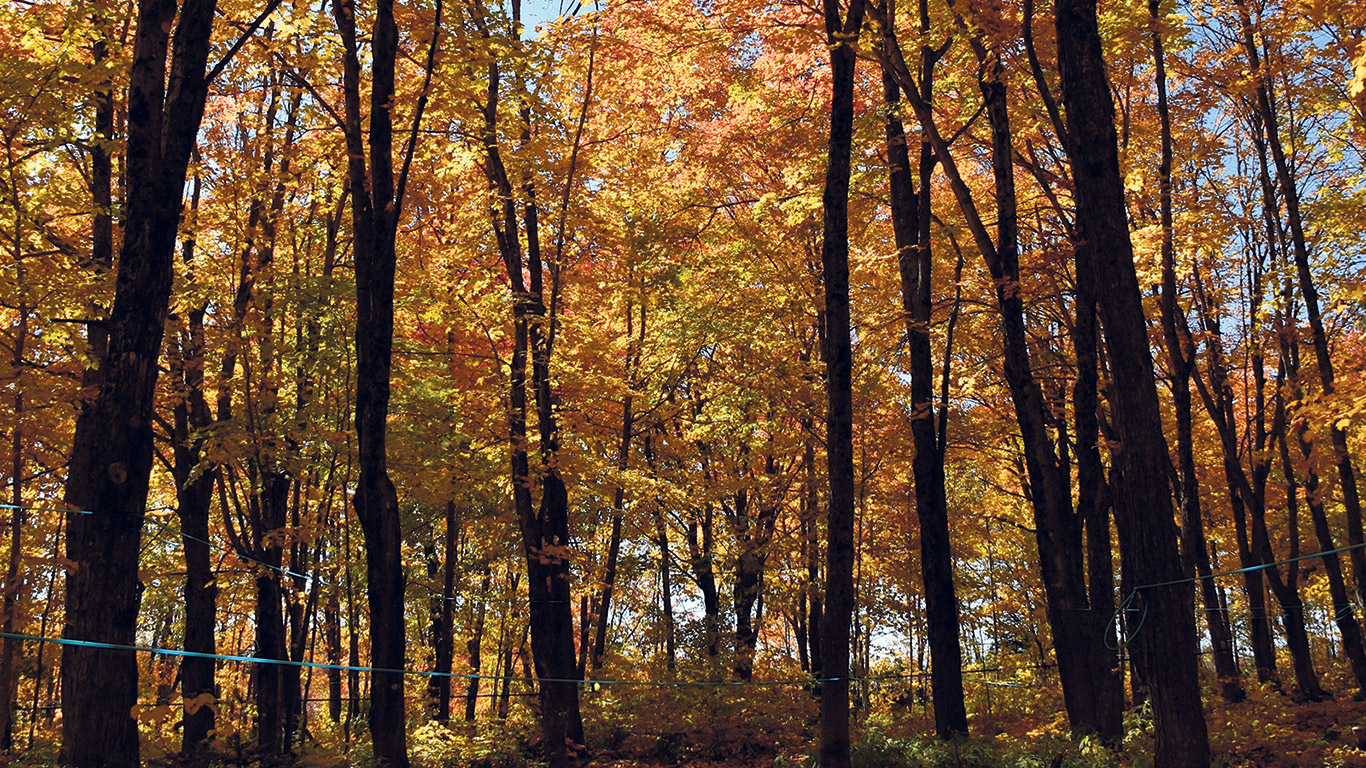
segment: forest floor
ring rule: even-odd
[[[805,692],[761,690],[740,697],[713,690],[653,690],[618,696],[594,695],[583,701],[592,768],[816,768],[816,701]],[[1113,750],[1087,740],[1077,743],[1067,737],[1065,716],[1052,685],[1000,687],[970,703],[972,738],[951,742],[934,740],[932,715],[919,702],[911,709],[896,704],[895,690],[875,695],[854,729],[853,768],[1151,768],[1153,747],[1152,722],[1145,706],[1127,714],[1125,743]],[[1206,708],[1215,768],[1366,768],[1366,748],[1360,747],[1354,728],[1366,735],[1366,702],[1353,699],[1347,680],[1325,679],[1337,696],[1322,702],[1297,702],[1269,687],[1249,683],[1246,700],[1232,704],[1207,694]],[[537,768],[542,765],[537,730],[530,713],[522,709],[506,720],[482,716],[477,722],[427,723],[411,727],[409,738],[413,768]],[[268,761],[228,748],[239,744],[234,737],[221,742],[217,756],[192,767],[244,766],[281,768],[359,768],[372,765],[363,740],[347,749],[340,734],[322,717],[312,722],[310,749],[297,758]],[[178,736],[144,732],[143,753],[149,767],[188,768],[178,756]],[[35,768],[55,764],[56,733],[39,734],[37,746],[0,759],[0,767]]]
[[[974,737],[957,744],[940,742],[925,735],[933,731],[932,718],[921,710],[870,716],[859,730],[853,752],[853,768],[1146,768],[1152,765],[1153,737],[1150,718],[1144,709],[1126,719],[1127,736],[1120,750],[1108,750],[1090,742],[1075,743],[1066,737],[1066,718],[1043,699],[1033,702],[1041,708],[1002,707],[994,714],[973,717]],[[1217,698],[1207,699],[1206,712],[1213,754],[1212,767],[1228,768],[1366,768],[1366,747],[1359,746],[1353,727],[1359,727],[1366,741],[1366,702],[1353,699],[1344,681],[1334,698],[1319,702],[1298,702],[1266,686],[1249,685],[1246,700],[1232,704]],[[603,768],[663,768],[668,765],[695,768],[751,768],[758,765],[785,768],[815,766],[815,743],[774,745],[776,754],[761,748],[713,760],[696,753],[675,757],[639,753],[629,756],[615,750],[600,750],[591,765]]]

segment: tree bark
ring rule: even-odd
[[[357,308],[356,327],[356,421],[359,475],[355,499],[356,514],[364,535],[370,617],[372,674],[369,724],[376,758],[394,768],[408,768],[403,673],[405,663],[404,580],[401,555],[402,539],[396,490],[388,475],[386,443],[394,322],[394,281],[396,266],[396,238],[408,173],[418,137],[440,38],[442,5],[438,0],[425,67],[425,81],[416,103],[400,170],[395,174],[392,109],[395,96],[395,67],[399,46],[393,0],[377,0],[370,42],[371,80],[368,138],[361,128],[361,71],[356,33],[354,0],[339,0],[332,5],[343,45],[344,122],[354,238]]]
[[[1004,344],[1003,370],[1021,432],[1029,498],[1034,514],[1037,546],[1065,704],[1074,733],[1096,732],[1109,742],[1122,735],[1115,684],[1096,685],[1115,667],[1103,643],[1103,625],[1091,606],[1083,565],[1081,527],[1072,507],[1070,481],[1059,462],[1053,439],[1049,434],[1042,390],[1033,373],[1021,291],[1010,123],[998,59],[992,65],[980,40],[972,40],[985,74],[979,80],[992,135],[992,157],[998,227],[995,241],[985,224],[946,141],[940,134],[930,105],[922,98],[895,39],[885,45],[892,71],[912,104],[924,135],[934,149],[994,282]],[[1084,270],[1078,269],[1079,291],[1083,290]]]
[[[713,505],[707,503],[688,525],[687,539],[694,580],[702,593],[704,613],[704,635],[708,657],[715,658],[719,653],[720,637],[720,611],[719,594],[713,566]]]
[[[66,556],[74,565],[67,582],[65,639],[133,645],[140,594],[137,561],[152,462],[152,419],[153,397],[173,275],[172,262],[187,166],[204,108],[208,84],[205,73],[216,0],[185,0],[171,40],[178,7],[174,0],[143,0],[139,6],[129,86],[123,234],[113,306],[107,321],[108,343],[97,391],[88,392],[76,424],[64,498],[67,507],[87,513],[72,515],[68,523]],[[134,766],[139,762],[138,735],[132,712],[137,697],[137,664],[131,651],[71,645],[62,649],[63,735],[59,761],[69,766]]]
[[[1180,310],[1177,295],[1172,205],[1172,139],[1167,94],[1165,54],[1159,0],[1149,0],[1161,147],[1159,172],[1162,280],[1161,314],[1164,339],[1171,372],[1171,387],[1176,430],[1183,557],[1189,570],[1193,566],[1204,605],[1220,694],[1228,702],[1238,702],[1245,698],[1233,650],[1231,629],[1225,612],[1221,610],[1213,579],[1200,505],[1194,454],[1190,384],[1194,351],[1190,341],[1179,333],[1177,315]]]
[[[1309,323],[1321,392],[1324,398],[1332,397],[1335,389],[1335,374],[1317,291],[1310,264],[1309,243],[1305,233],[1297,181],[1282,142],[1278,114],[1274,105],[1270,75],[1263,67],[1255,40],[1251,18],[1245,2],[1239,0],[1237,4],[1244,48],[1252,75],[1256,78],[1255,107],[1274,164],[1277,184],[1281,192],[1294,260],[1295,272]],[[1329,420],[1328,429],[1345,514],[1348,546],[1356,547],[1347,553],[1358,602],[1366,605],[1366,550],[1359,490],[1345,431],[1334,416]]]
[[[216,654],[216,609],[217,583],[213,572],[209,544],[209,529],[212,495],[217,469],[201,467],[204,437],[198,433],[213,423],[204,390],[205,345],[204,336],[204,318],[207,308],[201,304],[188,312],[175,365],[180,380],[177,384],[182,396],[175,406],[173,417],[173,470],[186,571],[183,591],[185,612],[184,647],[188,652]],[[182,755],[189,757],[202,750],[215,724],[215,707],[217,692],[214,676],[215,663],[212,659],[187,657],[181,661],[180,675],[182,695],[186,703],[182,732]],[[187,264],[193,264],[195,247],[194,238],[186,238],[181,256]],[[200,185],[196,174],[192,210],[197,207]],[[202,699],[206,694],[212,698],[207,702]]]
[[[490,212],[513,300],[513,345],[509,386],[509,454],[514,506],[517,513],[527,571],[530,644],[538,685],[542,734],[553,768],[576,765],[584,742],[582,719],[579,709],[571,586],[567,489],[556,465],[559,441],[550,370],[555,317],[547,311],[543,282],[544,267],[534,186],[529,179],[522,186],[522,222],[518,222],[516,197],[504,164],[498,128],[500,68],[498,60],[488,63],[487,97],[482,104],[484,169],[492,192],[498,197]],[[528,368],[537,417],[541,461],[533,474],[528,447]],[[530,141],[530,106],[522,110],[521,141]],[[491,35],[486,22],[475,9],[474,23],[487,40]],[[532,485],[540,486],[540,507],[533,502]],[[520,3],[514,2],[514,25],[520,24]],[[558,279],[557,267],[551,267],[552,282]]]
[[[459,529],[454,499],[446,501],[444,514],[445,528],[443,539],[443,576],[441,592],[434,598],[432,608],[432,627],[434,654],[434,675],[428,683],[428,691],[434,719],[441,724],[449,721],[454,649],[453,630],[453,609],[457,544]]]
[[[1163,437],[1153,367],[1128,228],[1113,119],[1113,105],[1105,72],[1094,0],[1059,0],[1056,9],[1059,65],[1077,210],[1077,227],[1082,240],[1078,255],[1078,269],[1088,266],[1092,271],[1113,380],[1113,421],[1119,444],[1112,449],[1116,473],[1112,479],[1124,566],[1131,571],[1136,587],[1183,579],[1167,477],[1170,462]],[[1206,766],[1209,761],[1209,743],[1200,697],[1193,602],[1189,585],[1176,583],[1142,589],[1139,600],[1149,615],[1132,648],[1147,657],[1156,729],[1155,764],[1172,768]]]
[[[887,116],[885,124],[890,203],[909,347],[911,382],[911,429],[914,446],[913,475],[920,538],[921,568],[931,652],[931,680],[937,736],[943,740],[968,731],[961,669],[963,665],[957,597],[955,592],[944,466],[944,448],[937,435],[930,336],[931,312],[933,299],[929,185],[935,162],[932,148],[922,141],[920,157],[919,195],[913,186],[907,138],[897,110],[900,105],[900,88],[884,65],[882,77]],[[921,99],[930,100],[934,58],[922,58]]]
[[[832,73],[829,140],[823,197],[822,268],[826,325],[824,352],[827,402],[826,431],[828,477],[830,493],[827,520],[825,603],[821,627],[820,765],[824,768],[847,768],[850,764],[850,633],[855,596],[853,580],[855,483],[852,429],[852,341],[849,292],[848,233],[848,200],[850,183],[857,42],[865,11],[865,0],[851,0],[847,16],[842,17],[838,0],[824,0],[823,7]]]
[[[466,685],[464,716],[465,722],[474,722],[477,711],[477,703],[481,680],[482,668],[481,653],[487,613],[487,604],[486,600],[491,582],[491,569],[485,565],[479,591],[478,603],[475,607],[475,620],[466,646],[471,677]]]

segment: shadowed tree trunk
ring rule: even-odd
[[[615,586],[622,534],[623,512],[626,499],[625,487],[619,481],[613,493],[611,528],[608,552],[602,586],[594,613],[597,623],[592,645],[592,669],[597,670],[602,668],[611,616],[611,603]],[[628,299],[625,311],[627,346],[624,379],[626,387],[622,402],[622,421],[618,445],[617,470],[624,473],[629,467],[630,446],[634,428],[634,391],[638,384],[635,379],[643,350],[647,315],[645,296],[642,291],[640,298],[639,338],[635,334],[635,320],[632,304]]]
[[[459,529],[454,500],[448,500],[445,505],[444,520],[442,583],[441,592],[432,599],[432,628],[434,655],[434,676],[429,680],[428,691],[434,719],[442,724],[448,722],[450,717],[451,673],[453,666],[453,614],[456,558]]]
[[[1077,258],[1077,269],[1091,271],[1112,375],[1113,424],[1119,444],[1112,452],[1115,467],[1112,479],[1123,562],[1140,591],[1136,603],[1148,615],[1131,648],[1147,658],[1156,730],[1155,763],[1170,768],[1202,768],[1209,763],[1209,742],[1200,699],[1193,598],[1188,584],[1145,585],[1181,581],[1183,577],[1168,483],[1169,457],[1164,440],[1152,362],[1130,240],[1113,118],[1114,109],[1105,72],[1094,0],[1059,0],[1056,9],[1059,66],[1077,211],[1077,226],[1081,241]]]
[[[715,657],[719,654],[720,616],[719,594],[713,567],[713,504],[704,504],[701,510],[695,511],[694,518],[688,525],[687,539],[694,580],[702,594],[704,613],[703,619],[706,650],[709,657]]]
[[[1245,0],[1238,0],[1237,6],[1241,27],[1243,47],[1256,85],[1254,106],[1274,166],[1276,183],[1281,194],[1296,276],[1309,326],[1321,392],[1324,398],[1330,398],[1335,392],[1335,374],[1318,295],[1310,263],[1310,242],[1304,230],[1299,189],[1292,157],[1287,155],[1281,135],[1280,119],[1273,96],[1271,74],[1264,69],[1254,35],[1253,23]],[[1366,551],[1359,489],[1347,442],[1347,433],[1335,416],[1328,423],[1333,462],[1337,471],[1345,519],[1348,545],[1355,547],[1347,554],[1358,603],[1366,604]]]
[[[1004,344],[1003,370],[1021,433],[1027,492],[1034,514],[1036,539],[1065,706],[1074,733],[1096,732],[1107,741],[1117,741],[1121,734],[1119,687],[1108,681],[1116,665],[1103,643],[1104,619],[1091,605],[1083,558],[1081,521],[1073,510],[1069,478],[1048,429],[1043,392],[1033,372],[1020,283],[1017,219],[1011,132],[1000,58],[978,37],[970,40],[981,64],[979,83],[992,135],[992,161],[997,224],[995,240],[983,220],[946,141],[939,132],[931,107],[923,98],[889,26],[885,59],[916,113],[924,135],[934,149],[994,282]],[[1107,562],[1093,557],[1090,562],[1099,568]],[[1108,528],[1093,523],[1108,539]]]
[[[1241,701],[1245,696],[1233,651],[1232,634],[1226,613],[1221,609],[1213,579],[1200,505],[1192,432],[1192,408],[1190,386],[1194,349],[1188,337],[1181,334],[1177,319],[1180,309],[1177,295],[1172,208],[1172,140],[1167,95],[1165,55],[1159,0],[1149,0],[1149,11],[1153,27],[1152,40],[1160,131],[1161,159],[1159,170],[1162,282],[1161,316],[1164,339],[1171,372],[1171,386],[1177,441],[1177,463],[1181,517],[1182,550],[1187,572],[1194,571],[1205,608],[1205,614],[1221,696],[1229,702]]]
[[[83,393],[84,404],[77,419],[64,497],[67,506],[90,514],[72,514],[68,522],[66,556],[73,565],[67,580],[65,639],[133,645],[140,594],[137,559],[152,462],[152,419],[153,397],[173,275],[173,256],[186,171],[202,115],[208,86],[206,71],[216,0],[186,0],[180,9],[174,0],[143,0],[139,5],[129,86],[122,239],[113,307],[106,322],[109,344],[94,388]],[[61,667],[63,728],[60,762],[72,766],[133,766],[139,764],[138,733],[132,713],[137,697],[137,667],[132,651],[73,645],[64,647]]]
[[[491,581],[491,568],[485,564],[478,595],[478,603],[475,607],[475,619],[469,639],[466,644],[471,677],[467,684],[465,696],[464,721],[471,722],[475,720],[482,670],[481,652],[487,613],[487,596]]]
[[[344,123],[350,188],[356,285],[356,416],[359,476],[354,505],[365,540],[372,666],[386,671],[405,668],[404,578],[401,559],[402,537],[396,491],[387,471],[386,436],[392,362],[397,231],[409,171],[417,143],[440,38],[442,3],[438,0],[425,65],[424,82],[416,102],[400,167],[395,174],[393,113],[395,94],[395,65],[400,50],[392,0],[376,0],[370,43],[371,84],[368,137],[361,124],[361,75],[354,0],[337,0],[332,7],[343,47]],[[397,672],[371,672],[369,725],[376,758],[392,768],[408,767],[403,674]]]
[[[852,344],[849,291],[848,234],[848,203],[851,165],[857,42],[865,11],[865,0],[851,0],[847,16],[842,16],[838,0],[824,0],[823,8],[832,75],[829,140],[823,192],[822,268],[826,327],[824,350],[827,401],[826,434],[828,477],[830,491],[827,524],[825,603],[821,626],[820,763],[823,768],[847,768],[850,764],[849,682],[851,621],[855,598],[853,581],[855,481],[852,430]]]
[[[214,654],[216,650],[215,636],[217,584],[212,568],[209,540],[211,501],[217,470],[200,468],[204,436],[197,434],[213,422],[204,391],[205,344],[204,337],[205,305],[200,305],[189,310],[172,370],[180,377],[177,384],[181,397],[176,403],[173,416],[173,470],[186,571],[183,590],[185,613],[184,649],[195,653]],[[182,755],[191,756],[201,750],[214,727],[216,692],[213,659],[187,657],[181,661],[180,675],[182,695],[186,703],[182,732]],[[182,257],[188,266],[194,263],[195,240],[191,237],[183,245]],[[191,211],[197,208],[200,188],[199,177],[196,173]]]
[[[513,300],[513,347],[510,364],[508,428],[511,482],[527,571],[530,646],[538,685],[542,734],[553,768],[578,764],[584,738],[578,695],[570,564],[568,553],[570,538],[568,491],[558,468],[559,434],[550,366],[556,333],[559,269],[564,241],[563,215],[550,264],[550,304],[546,302],[544,279],[546,261],[541,245],[536,188],[528,175],[515,193],[504,163],[499,132],[501,72],[499,59],[487,64],[487,89],[482,103],[484,172],[497,201],[489,211]],[[540,461],[533,472],[528,441],[528,383],[536,410]],[[520,111],[520,142],[524,147],[531,139],[531,107],[524,102]],[[471,6],[471,21],[486,41],[493,35],[480,9]],[[575,154],[592,93],[591,66],[574,146]],[[565,190],[572,189],[576,153],[571,159]],[[520,24],[520,2],[513,0],[513,28]],[[539,487],[539,506],[533,496],[533,487]]]
[[[897,248],[903,309],[907,329],[911,374],[911,428],[914,445],[913,471],[916,509],[919,521],[922,582],[925,590],[927,626],[931,653],[931,680],[937,736],[942,739],[969,732],[963,690],[958,604],[954,586],[943,450],[936,428],[930,334],[932,302],[932,251],[930,245],[931,204],[930,181],[936,161],[931,146],[922,141],[920,147],[919,195],[913,185],[907,138],[899,115],[900,91],[890,71],[884,66],[882,77],[887,117],[885,126],[892,224]],[[935,56],[922,56],[921,99],[931,99]],[[921,1],[921,28],[928,27],[928,2]],[[895,6],[888,0],[888,23],[895,23]]]

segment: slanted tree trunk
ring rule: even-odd
[[[1105,72],[1094,0],[1059,0],[1055,9],[1059,65],[1077,210],[1077,228],[1082,240],[1077,259],[1078,270],[1091,269],[1113,381],[1113,423],[1118,439],[1112,478],[1123,561],[1137,587],[1183,579],[1168,483],[1169,458],[1162,432],[1152,359],[1133,260],[1113,118],[1113,105]],[[1156,730],[1156,763],[1171,768],[1206,766],[1209,761],[1209,743],[1200,696],[1193,600],[1188,584],[1173,583],[1142,589],[1137,601],[1148,615],[1131,648],[1147,658]]]
[[[1194,454],[1190,384],[1194,350],[1189,338],[1180,335],[1177,316],[1180,311],[1177,294],[1172,209],[1172,140],[1167,95],[1165,55],[1159,0],[1149,0],[1162,158],[1159,168],[1162,283],[1161,317],[1165,344],[1171,372],[1171,387],[1176,430],[1183,559],[1187,562],[1187,572],[1193,567],[1205,608],[1205,613],[1221,697],[1230,702],[1242,701],[1245,696],[1233,651],[1231,628],[1218,600],[1205,537]]]
[[[847,15],[842,16],[838,0],[823,0],[826,36],[832,71],[832,94],[828,148],[823,195],[822,267],[826,329],[824,352],[827,402],[826,431],[828,478],[830,491],[827,525],[825,602],[821,631],[820,765],[824,768],[848,768],[850,761],[849,684],[851,623],[855,597],[853,580],[855,483],[852,430],[852,342],[849,292],[848,233],[848,201],[851,167],[856,49],[865,11],[865,0],[851,0]]]
[[[216,0],[185,0],[181,8],[172,0],[141,0],[129,82],[122,241],[113,306],[106,323],[109,344],[97,382],[77,420],[63,501],[71,508],[92,514],[73,514],[68,522],[66,556],[73,566],[67,580],[65,639],[133,645],[139,604],[138,555],[152,462],[152,421],[153,397],[173,275],[172,262],[187,166],[203,112],[208,84],[205,73]],[[59,761],[69,766],[134,766],[139,763],[138,732],[132,713],[137,697],[137,669],[133,652],[76,645],[63,646],[62,677],[63,736]]]
[[[611,614],[611,604],[616,580],[622,533],[623,513],[626,497],[624,486],[619,482],[614,490],[609,546],[602,587],[594,613],[597,623],[592,645],[592,669],[602,669]],[[626,331],[628,342],[624,372],[625,391],[622,402],[622,422],[618,445],[617,470],[624,473],[629,467],[630,447],[634,429],[634,392],[638,385],[635,379],[643,350],[646,327],[646,304],[643,291],[640,300],[639,338],[635,336],[635,319],[631,301],[627,302],[625,311]]]
[[[1004,344],[1003,369],[1023,441],[1027,491],[1034,513],[1037,547],[1066,710],[1074,733],[1096,732],[1107,741],[1116,741],[1122,733],[1116,685],[1096,683],[1113,673],[1114,664],[1103,643],[1103,625],[1092,612],[1083,563],[1080,522],[1072,507],[1070,484],[1048,431],[1043,393],[1033,372],[1020,285],[1012,140],[1000,61],[978,39],[972,41],[983,67],[979,83],[991,129],[997,227],[995,240],[984,222],[945,139],[939,133],[931,107],[924,99],[888,26],[887,61],[915,111],[923,133],[938,158],[994,282]]]
[[[1235,540],[1249,608],[1249,632],[1251,648],[1259,682],[1273,682],[1277,680],[1274,648],[1265,594],[1265,580],[1273,568],[1256,568],[1264,564],[1259,549],[1255,547],[1247,520],[1249,511],[1264,518],[1264,488],[1265,468],[1255,465],[1253,483],[1249,479],[1241,463],[1233,393],[1229,383],[1228,366],[1222,350],[1221,330],[1202,288],[1203,283],[1197,265],[1193,279],[1202,296],[1196,304],[1205,333],[1208,337],[1207,352],[1208,385],[1198,376],[1194,380],[1203,403],[1219,435],[1225,479],[1230,489],[1230,505],[1234,523]],[[1258,450],[1266,450],[1265,442],[1260,440]]]
[[[1281,135],[1280,120],[1273,98],[1271,75],[1263,67],[1254,34],[1251,16],[1244,0],[1238,0],[1237,5],[1242,35],[1242,42],[1251,73],[1256,82],[1254,107],[1274,164],[1276,181],[1282,197],[1297,281],[1310,327],[1310,334],[1322,396],[1329,399],[1335,391],[1335,374],[1317,290],[1310,265],[1309,242],[1305,233],[1300,203],[1300,194],[1291,158],[1286,155]],[[1366,551],[1359,489],[1347,442],[1346,431],[1336,417],[1329,419],[1328,428],[1346,521],[1347,543],[1353,548],[1347,555],[1358,603],[1366,604]]]
[[[932,302],[932,251],[930,245],[931,203],[929,185],[935,162],[932,148],[922,140],[920,154],[919,194],[912,181],[907,138],[899,115],[900,91],[891,72],[884,65],[882,77],[887,116],[885,124],[891,214],[896,245],[911,368],[911,428],[914,447],[913,471],[916,509],[919,522],[922,583],[925,591],[927,624],[931,650],[931,677],[937,737],[944,739],[969,732],[963,690],[958,603],[954,587],[943,448],[936,429],[930,335]],[[931,100],[935,56],[922,56],[921,99]],[[928,27],[928,2],[921,2],[921,27]],[[889,13],[890,24],[896,17]]]

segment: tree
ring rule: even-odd
[[[886,120],[889,196],[911,362],[911,424],[915,455],[913,466],[917,514],[919,519],[921,564],[931,649],[933,698],[937,736],[946,739],[969,730],[963,690],[958,603],[954,582],[945,473],[946,415],[941,404],[937,428],[929,325],[933,303],[931,229],[932,209],[930,187],[936,160],[933,147],[922,138],[919,154],[918,194],[912,181],[908,142],[900,116],[900,91],[889,63],[884,61],[882,79],[888,114]],[[940,55],[926,42],[921,45],[920,99],[928,102],[932,97],[934,68]],[[929,2],[920,0],[920,29],[929,29]],[[888,0],[884,24],[895,30],[895,4]],[[949,357],[946,352],[945,379]]]
[[[1150,677],[1157,734],[1155,760],[1159,766],[1205,766],[1209,761],[1209,742],[1200,699],[1192,594],[1183,581],[1167,477],[1170,465],[1160,419],[1152,360],[1135,269],[1119,165],[1112,102],[1104,67],[1095,4],[1092,0],[1061,0],[1056,9],[1059,66],[1068,135],[1067,150],[1073,170],[1079,241],[1076,268],[1094,282],[1114,386],[1112,394],[1113,424],[1119,444],[1112,477],[1123,564],[1148,615],[1136,643]]]
[[[440,38],[442,3],[436,4],[421,90],[417,97],[399,167],[395,169],[393,112],[399,43],[393,0],[376,0],[371,38],[371,83],[368,138],[361,125],[361,71],[356,32],[356,9],[353,0],[337,0],[332,7],[343,45],[344,120],[356,269],[357,316],[355,333],[357,356],[356,411],[359,475],[355,506],[365,539],[368,602],[370,609],[372,683],[369,722],[376,758],[394,768],[408,766],[403,673],[405,662],[404,579],[401,556],[402,539],[397,493],[388,473],[386,442],[394,327],[394,287],[397,231],[403,209],[404,195],[435,68]]]
[[[821,255],[825,326],[823,356],[826,367],[826,436],[829,496],[827,531],[825,599],[821,630],[821,696],[820,761],[823,768],[846,768],[850,763],[849,707],[850,631],[854,601],[853,575],[855,482],[853,452],[852,377],[852,345],[850,317],[848,207],[854,114],[854,79],[857,61],[856,50],[865,11],[865,0],[851,0],[847,13],[841,13],[838,0],[823,0],[825,30],[832,73],[829,142],[822,202],[823,222]]]
[[[64,501],[74,511],[68,523],[66,556],[75,566],[67,582],[66,639],[127,646],[134,644],[139,597],[137,561],[152,465],[152,419],[153,397],[173,275],[173,257],[186,172],[210,83],[206,70],[217,0],[144,0],[139,3],[133,62],[129,77],[123,242],[119,252],[117,288],[107,322],[108,346],[97,391],[90,392],[76,424]],[[139,765],[137,726],[131,715],[137,696],[137,671],[132,651],[76,645],[64,646],[62,664],[64,733],[60,760],[73,767]]]

